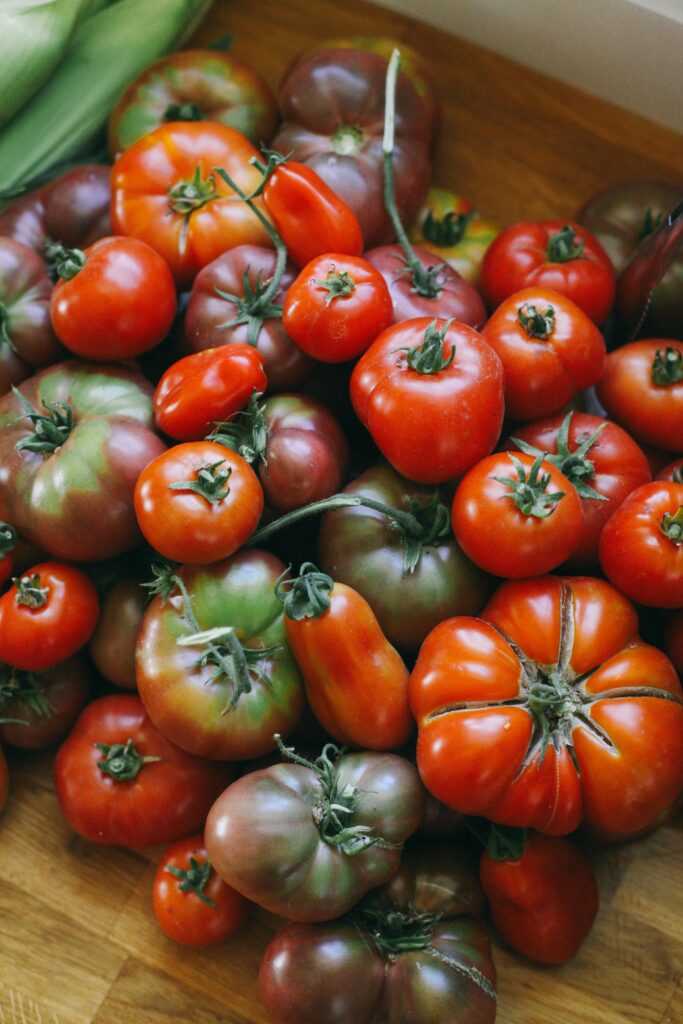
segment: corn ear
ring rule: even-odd
[[[93,147],[121,90],[149,64],[160,56],[178,47],[194,29],[211,4],[211,0],[118,0],[89,17],[78,25],[62,62],[50,78],[0,134],[0,192],[10,192],[54,165],[85,153]]]

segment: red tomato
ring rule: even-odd
[[[452,525],[457,542],[468,557],[483,569],[496,575],[514,578],[541,575],[560,565],[573,552],[582,528],[581,503],[577,493],[565,476],[553,464],[525,454],[513,455],[502,452],[490,455],[471,468],[458,486],[452,505]]]
[[[261,178],[259,170],[249,162],[260,155],[247,138],[229,126],[209,121],[168,123],[144,136],[117,158],[112,173],[112,221],[116,233],[142,239],[166,259],[178,287],[190,286],[198,271],[226,250],[241,244],[271,245],[270,237],[266,229],[247,205],[236,200],[235,192],[214,170],[215,166],[226,170],[243,192],[249,194],[257,188]]]
[[[283,325],[288,335],[307,354],[323,362],[341,362],[358,357],[392,320],[392,301],[387,287],[381,274],[365,260],[336,253],[328,253],[308,262],[287,292],[283,310]]]
[[[597,397],[611,418],[618,422],[638,440],[675,453],[683,452],[683,341],[664,339],[641,339],[621,347],[608,355],[604,373],[596,388]]]
[[[599,555],[602,569],[613,584],[634,600],[642,604],[662,608],[677,608],[683,606],[683,484],[666,481],[656,481],[643,485],[632,492],[613,514],[604,527],[600,539]]]
[[[580,389],[588,387],[598,380],[604,368],[606,353],[603,337],[592,321],[568,298],[547,288],[527,288],[513,294],[496,309],[482,330],[482,335],[499,356],[503,364],[506,414],[513,419],[530,420],[549,415],[562,409]]]
[[[557,221],[520,222],[507,228],[491,243],[484,257],[481,282],[484,297],[491,308],[495,308],[516,291],[528,287],[549,288],[568,297],[595,323],[602,324],[613,306],[615,294],[615,273],[609,257],[598,241],[577,223]]]
[[[266,391],[267,383],[262,356],[255,347],[245,344],[233,344],[199,351],[176,362],[162,376],[156,388],[153,399],[156,427],[177,441],[195,441],[203,439],[218,423],[230,418],[246,406],[253,393]]]
[[[248,901],[223,881],[211,866],[200,834],[178,841],[166,851],[161,860],[153,884],[153,900],[154,912],[161,927],[170,938],[187,946],[201,948],[219,943],[237,931],[247,916]]]
[[[480,864],[480,880],[488,901],[494,925],[501,936],[513,949],[534,960],[547,964],[560,964],[574,957],[592,927],[599,907],[599,895],[596,877],[587,856],[565,839],[535,834],[528,836],[522,855],[516,859],[494,859],[489,852],[484,852]]]
[[[30,671],[43,671],[70,657],[87,643],[97,624],[99,613],[99,600],[94,586],[86,575],[72,566],[56,562],[42,562],[28,569],[0,599],[0,660],[14,667]]]
[[[683,458],[681,458],[669,463],[657,473],[656,479],[661,480],[670,480],[679,483],[683,483]]]
[[[55,332],[64,345],[74,354],[94,360],[124,360],[141,354],[156,346],[170,330],[176,310],[176,293],[172,275],[166,263],[150,246],[134,238],[109,237],[99,240],[83,252],[79,250],[65,250],[55,263],[59,277],[51,296],[51,317]]]
[[[196,564],[207,564],[225,558],[242,546],[255,530],[263,509],[263,492],[256,474],[240,455],[214,442],[200,441],[175,446],[150,462],[138,477],[134,497],[135,511],[141,531],[149,543],[163,556],[174,561]]]
[[[175,840],[202,827],[212,803],[232,779],[232,773],[225,764],[203,760],[180,750],[162,736],[148,717],[140,699],[132,694],[101,697],[86,707],[71,733],[58,752],[55,765],[57,793],[63,813],[74,830],[91,841],[103,844],[135,847]]]
[[[326,253],[338,253],[358,257],[363,252],[363,240],[360,225],[355,214],[339,195],[308,165],[294,161],[287,161],[278,164],[268,178],[263,193],[265,203],[279,233],[286,245],[289,257],[300,267]]]
[[[499,358],[474,329],[458,322],[417,318],[391,326],[380,335],[354,368],[350,384],[353,407],[382,453],[396,470],[410,480],[426,483],[442,482],[463,473],[492,450],[499,436],[503,417],[503,373]]]

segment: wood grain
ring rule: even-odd
[[[150,889],[159,849],[135,852],[97,847],[75,837],[59,815],[52,780],[52,754],[33,755],[11,754],[12,794],[0,826],[0,1024],[165,1024],[172,1020],[203,1024],[268,1024],[258,1000],[256,975],[263,946],[278,924],[274,917],[257,911],[239,936],[212,951],[187,950],[174,945],[158,929],[151,912]],[[434,157],[434,181],[463,193],[501,225],[523,218],[570,217],[593,192],[619,180],[646,176],[683,182],[683,137],[429,27],[358,0],[222,0],[197,35],[197,42],[207,42],[229,31],[235,34],[234,52],[259,69],[274,88],[294,55],[325,38],[362,34],[387,34],[409,43],[428,59],[443,109],[442,134]],[[539,969],[498,946],[499,1024],[683,1024],[682,831],[681,820],[641,841],[595,851],[603,904],[594,930],[574,962],[562,967]]]

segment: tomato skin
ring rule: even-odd
[[[364,352],[381,331],[388,326],[392,318],[392,307],[390,295],[382,276],[364,259],[329,252],[307,263],[287,292],[283,310],[283,326],[294,342],[307,354],[323,362],[337,363],[355,358]],[[348,277],[353,284],[351,292],[336,295],[322,284],[331,280],[335,275]]]
[[[666,384],[657,384],[651,379],[656,353],[672,349],[683,356],[683,342],[671,339],[641,339],[621,347],[608,355],[604,373],[596,388],[597,397],[610,416],[637,439],[674,453],[683,453],[683,380]]]
[[[550,475],[547,494],[562,493],[563,497],[553,505],[550,514],[543,518],[524,513],[516,506],[508,484],[501,482],[501,478],[516,478],[515,466],[506,452],[492,454],[477,463],[462,479],[454,496],[452,508],[452,524],[455,537],[465,554],[484,570],[499,576],[513,578],[541,575],[558,566],[569,557],[576,546],[583,519],[580,499],[567,478],[551,463],[541,462],[540,475]],[[528,478],[535,461],[533,457],[521,453],[516,457],[524,468]]]
[[[351,399],[356,413],[389,463],[407,479],[423,483],[438,483],[462,474],[492,450],[499,436],[503,417],[503,375],[500,360],[478,333],[468,326],[424,317],[393,325],[381,334],[355,366],[351,379]],[[432,322],[438,332],[445,331],[443,344],[444,360],[455,350],[455,356],[447,367],[434,373],[420,373],[409,366],[406,350],[422,344]]]
[[[643,485],[632,492],[616,510],[604,526],[600,539],[599,555],[602,569],[613,584],[634,600],[642,604],[659,608],[677,608],[683,606],[683,538],[670,538],[663,533],[660,524],[666,514],[673,518],[683,507],[683,484],[666,481],[657,481]],[[678,516],[683,520],[683,510]]]
[[[482,334],[503,362],[506,416],[520,420],[533,420],[558,412],[573,399],[578,391],[595,383],[600,377],[605,366],[606,352],[604,340],[596,325],[570,299],[548,288],[534,287],[516,292],[501,303],[491,316],[482,330]],[[529,334],[519,319],[519,313],[531,307],[542,313],[550,308],[553,312],[553,326],[546,337],[536,337]]]
[[[205,897],[213,902],[214,906],[207,905],[194,890],[181,891],[181,879],[173,875],[169,868],[185,871],[192,868],[191,859],[202,869],[208,861],[202,835],[198,834],[178,841],[166,850],[159,864],[153,884],[153,906],[158,923],[167,935],[175,941],[193,948],[204,948],[221,942],[236,932],[245,920],[248,912],[248,902],[224,882],[213,869],[201,891]]]
[[[549,288],[567,296],[596,324],[603,323],[611,309],[615,299],[615,275],[610,259],[598,241],[586,230],[574,222],[551,221],[520,222],[507,228],[492,242],[485,255],[482,267],[481,287],[488,306],[495,309],[510,295],[526,287]],[[583,243],[583,251],[578,257],[556,262],[548,257],[548,247],[551,238],[566,226],[573,230],[578,241]]]
[[[0,660],[14,667],[29,671],[45,670],[70,657],[87,643],[95,628],[99,614],[99,600],[94,585],[84,573],[72,566],[55,562],[43,562],[29,568],[17,583],[0,597]],[[20,582],[39,576],[36,585],[47,590],[38,606],[34,607],[18,601]]]
[[[129,690],[136,690],[135,661],[136,638],[149,601],[148,593],[137,579],[124,579],[115,583],[103,597],[99,622],[89,642],[89,653],[98,671],[112,683]]]
[[[85,704],[91,688],[91,671],[87,661],[80,653],[38,675],[27,674],[0,666],[0,740],[16,747],[27,750],[43,749],[63,740],[70,730]]]
[[[679,458],[669,463],[665,466],[657,473],[656,478],[658,480],[669,480],[677,482],[683,482],[683,458]]]
[[[595,874],[587,857],[566,839],[533,833],[527,839],[523,853],[518,859],[495,860],[485,851],[480,861],[480,880],[488,901],[495,928],[512,948],[533,960],[547,964],[563,963],[575,956],[592,926],[598,911],[599,895]]]
[[[135,511],[141,531],[149,543],[165,557],[174,561],[205,564],[225,558],[242,546],[255,530],[263,509],[263,492],[254,471],[240,455],[214,442],[198,441],[175,446],[148,464],[138,478],[134,495]],[[171,485],[184,481],[194,481],[200,468],[218,464],[219,471],[230,470],[225,496],[214,502],[188,489],[172,489]]]
[[[469,284],[478,287],[481,275],[481,267],[486,250],[500,230],[475,211],[469,201],[446,189],[432,186],[409,232],[409,239],[422,249],[431,252],[450,266]],[[443,225],[448,217],[452,225],[450,230]]]
[[[84,251],[85,265],[72,278],[58,280],[51,297],[51,318],[56,333],[62,343],[74,354],[85,358],[106,361],[132,358],[153,348],[166,336],[173,322],[177,303],[174,283],[168,266],[153,248],[135,238],[106,237]]]
[[[57,793],[62,811],[73,829],[91,841],[103,844],[135,847],[176,840],[200,828],[213,801],[230,780],[232,773],[226,765],[203,760],[185,753],[164,738],[149,719],[139,698],[133,695],[114,695],[100,698],[86,707],[68,738],[59,749],[55,765]],[[96,744],[126,744],[131,739],[140,756],[159,758],[143,765],[135,778],[119,782],[98,767],[105,754]]]
[[[256,348],[248,345],[235,344],[213,349],[206,349],[175,362],[163,375],[157,385],[153,398],[156,426],[177,441],[201,441],[219,422],[229,419],[245,406],[254,391],[263,392],[267,386],[262,357]]]

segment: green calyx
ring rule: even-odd
[[[0,345],[7,345],[13,352],[17,352],[9,330],[10,311],[6,303],[0,301]]]
[[[683,350],[668,345],[665,350],[657,349],[652,365],[651,378],[654,383],[660,386],[669,386],[683,381]]]
[[[405,952],[422,950],[430,945],[435,925],[439,922],[439,916],[415,911],[407,912],[381,907],[371,899],[352,912],[352,918],[361,928],[370,933],[383,955],[392,957]]]
[[[355,156],[359,154],[364,144],[365,135],[362,129],[357,125],[344,125],[340,126],[332,135],[330,140],[334,151],[337,155],[344,156]]]
[[[181,881],[178,887],[181,892],[193,892],[205,905],[215,908],[217,904],[205,894],[205,888],[211,876],[212,867],[208,859],[201,864],[194,856],[189,858],[189,868],[183,869],[168,865],[165,870]]]
[[[441,329],[437,328],[437,321],[433,320],[426,329],[423,340],[420,345],[405,350],[407,354],[406,360],[410,368],[423,375],[433,375],[446,369],[453,362],[456,352],[456,346],[452,344],[450,354],[446,357],[444,344],[447,331],[453,321],[449,319]]]
[[[474,210],[467,213],[457,213],[453,210],[449,210],[441,219],[436,218],[430,209],[422,224],[421,229],[424,239],[441,248],[450,248],[460,243],[465,235],[468,226],[475,215]]]
[[[583,253],[585,242],[577,237],[575,229],[569,225],[565,225],[550,237],[547,250],[547,261],[553,263],[564,263],[581,257]]]
[[[542,460],[555,466],[568,478],[581,498],[589,498],[602,501],[607,500],[605,496],[597,492],[587,481],[594,477],[595,467],[588,454],[607,424],[601,424],[593,434],[583,439],[573,451],[569,449],[568,436],[573,413],[571,410],[564,419],[557,436],[557,454],[545,453],[523,440],[515,437],[511,439],[521,451],[536,458],[540,456]]]
[[[16,543],[17,535],[16,531],[13,526],[6,522],[0,520],[0,558],[3,558],[14,549]]]
[[[261,329],[267,319],[282,319],[283,306],[273,301],[275,292],[272,287],[274,277],[263,282],[259,274],[253,287],[250,282],[248,268],[243,274],[243,295],[232,294],[215,287],[215,292],[222,298],[235,304],[237,311],[236,315],[230,320],[217,325],[217,329],[230,328],[247,325],[247,344],[255,345]]]
[[[132,781],[136,779],[145,764],[162,761],[161,757],[152,755],[146,756],[141,755],[135,746],[132,739],[128,739],[125,743],[108,744],[102,743],[93,744],[104,755],[97,763],[102,772],[118,782]]]
[[[529,829],[512,826],[499,825],[483,818],[465,817],[465,823],[470,832],[479,840],[493,860],[519,860],[523,854]]]
[[[518,308],[517,320],[525,330],[529,338],[536,338],[542,340],[548,340],[555,327],[555,315],[554,308],[549,304],[543,312],[533,304],[525,303]]]
[[[37,716],[48,718],[53,714],[54,709],[45,695],[45,691],[40,684],[38,674],[10,667],[6,667],[0,675],[0,722],[5,723],[12,722],[18,724],[29,725],[25,720],[3,717],[3,713],[7,707],[15,701],[22,702]]]
[[[228,484],[232,471],[226,464],[226,460],[218,460],[217,462],[200,466],[197,470],[197,474],[195,480],[178,481],[168,485],[168,489],[183,491],[189,491],[198,495],[206,500],[211,504],[216,504],[223,500],[229,495],[230,491]]]
[[[301,564],[299,576],[295,579],[280,577],[275,586],[275,595],[282,604],[287,618],[297,621],[304,619],[321,617],[330,607],[330,595],[334,585],[333,578],[322,572],[311,562]]]
[[[326,290],[328,294],[325,298],[325,305],[330,305],[334,299],[346,297],[351,294],[355,290],[356,284],[354,280],[347,271],[336,272],[333,264],[328,271],[325,280],[313,279],[313,283],[322,289]]]
[[[49,588],[45,586],[41,586],[41,581],[39,573],[35,573],[30,576],[16,577],[12,579],[16,590],[14,597],[16,603],[31,609],[40,609],[47,603]]]
[[[69,249],[56,242],[47,242],[45,246],[45,259],[53,279],[71,280],[84,268],[87,258],[83,251],[75,248]]]
[[[185,216],[189,215],[217,197],[218,193],[215,187],[215,179],[212,173],[205,180],[202,176],[201,168],[198,164],[192,179],[181,181],[169,187],[168,191],[169,209],[173,212]]]
[[[266,451],[269,433],[265,418],[265,404],[262,400],[263,394],[254,391],[246,408],[239,413],[234,420],[217,424],[215,429],[208,435],[207,440],[220,444],[236,452],[250,464],[258,463],[267,466]]]
[[[516,479],[511,477],[494,477],[494,479],[508,487],[510,492],[505,496],[514,501],[516,508],[524,515],[545,518],[551,515],[556,505],[564,496],[564,492],[556,492],[548,493],[547,489],[551,480],[550,473],[540,474],[541,465],[546,459],[546,454],[542,453],[536,458],[527,476],[525,468],[521,461],[512,454],[508,453],[517,473]]]
[[[168,105],[164,113],[163,118],[164,122],[185,121],[200,121],[205,120],[204,115],[199,107],[195,103],[189,102],[188,103],[176,104],[172,103]]]
[[[50,454],[63,445],[69,437],[73,428],[73,411],[69,403],[43,401],[42,405],[47,413],[39,413],[15,386],[12,391],[23,411],[15,422],[27,417],[33,425],[33,432],[15,444],[17,452],[23,450],[46,454]]]
[[[656,212],[649,206],[645,211],[642,223],[637,236],[637,241],[641,242],[658,228],[662,221],[664,216],[661,211]]]
[[[667,539],[678,545],[683,544],[683,505],[681,505],[675,514],[665,513],[659,522],[661,531]]]

